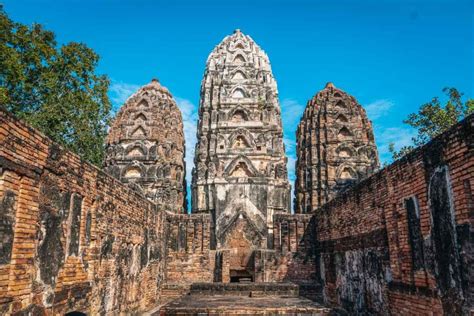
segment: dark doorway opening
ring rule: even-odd
[[[230,282],[233,283],[249,283],[254,282],[253,275],[246,270],[230,270]]]
[[[86,316],[88,315],[82,312],[74,311],[71,312],[69,312],[64,315],[67,316]]]

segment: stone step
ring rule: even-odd
[[[197,295],[195,294],[182,297],[161,307],[159,311],[152,315],[278,315],[330,315],[332,310],[329,308],[305,298],[299,297],[274,296],[256,297],[245,297],[237,295]]]
[[[321,302],[323,301],[323,288],[321,284],[316,284],[313,283],[309,284],[299,284],[299,292],[300,296],[307,298],[308,298],[314,301]]]
[[[189,293],[189,285],[175,284],[171,283],[164,283],[162,287],[160,293],[160,300],[164,303],[166,303],[183,296],[184,295],[188,295]]]
[[[225,295],[248,296],[256,297],[280,295],[288,297],[299,297],[299,286],[292,283],[249,283],[193,283],[190,288],[190,294],[193,295],[197,294],[200,295]]]

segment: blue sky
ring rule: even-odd
[[[297,124],[307,101],[329,81],[354,96],[366,108],[373,123],[381,160],[389,162],[388,143],[396,142],[398,146],[408,144],[414,132],[401,123],[406,116],[435,96],[440,96],[442,87],[453,86],[473,98],[474,49],[473,24],[474,9],[472,0],[462,1],[272,1],[245,0],[225,1],[82,1],[8,0],[2,2],[6,11],[14,20],[29,24],[36,21],[55,32],[60,43],[75,41],[84,42],[101,56],[98,72],[107,74],[112,80],[110,95],[116,107],[123,103],[129,95],[155,77],[173,93],[182,111],[185,123],[188,169],[192,166],[200,85],[207,57],[215,45],[236,28],[249,35],[267,52],[278,84],[289,163],[290,178],[294,179],[295,133]]]

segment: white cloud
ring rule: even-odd
[[[109,94],[112,104],[114,112],[122,106],[128,98],[140,88],[140,85],[126,83],[122,82],[112,81],[109,90]]]
[[[197,141],[196,135],[198,115],[198,110],[196,106],[190,101],[186,99],[178,97],[175,97],[178,106],[181,111],[183,120],[183,126],[185,139],[186,151],[185,155],[186,169],[186,180],[189,187],[192,178],[191,175],[192,169],[194,165],[194,157],[195,145]],[[190,196],[189,194],[188,198],[189,200]]]
[[[283,125],[286,129],[290,129],[294,132],[295,131],[300,119],[303,114],[306,105],[301,104],[297,101],[290,98],[288,98],[281,101],[281,109]]]
[[[388,149],[390,143],[394,143],[396,151],[398,150],[403,146],[412,145],[412,139],[415,135],[415,131],[413,129],[406,127],[383,127],[378,125],[374,127],[374,131],[378,149],[380,157],[382,163],[392,161],[391,154]]]
[[[284,138],[284,140],[285,148],[288,160],[287,164],[288,174],[290,181],[294,181],[295,177],[295,171],[296,151],[296,147],[295,140]]]
[[[296,131],[297,127],[305,109],[305,106],[294,99],[288,98],[281,101],[281,111],[282,121],[284,132],[284,140],[287,158],[288,158],[287,166],[288,172],[288,176],[290,183],[292,187],[291,196],[291,210],[293,210],[294,183],[296,177],[295,173],[296,151]]]
[[[394,102],[387,99],[379,99],[365,106],[364,107],[370,120],[376,121],[377,123],[373,125],[374,132],[381,163],[390,163],[392,160],[392,155],[389,151],[390,142],[394,144],[396,150],[398,150],[404,146],[412,145],[412,139],[415,135],[415,131],[409,127],[403,126],[398,126],[394,127],[386,126],[382,120],[378,120],[389,114],[394,106]]]
[[[285,145],[285,148],[286,152],[295,152],[296,150],[296,145],[295,136],[293,137],[284,137],[283,141]]]
[[[376,120],[388,114],[392,108],[394,104],[392,101],[385,99],[381,99],[373,102],[365,106],[364,107],[370,120]]]

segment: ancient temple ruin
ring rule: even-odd
[[[106,157],[103,170],[142,193],[148,198],[165,209],[178,213],[186,211],[186,196],[183,123],[181,113],[168,89],[163,86],[154,78],[150,83],[142,87],[126,101],[117,114],[112,124],[106,142]]]
[[[252,273],[246,273],[255,249],[273,248],[273,218],[276,214],[290,212],[290,187],[288,180],[277,86],[272,73],[268,56],[250,37],[237,30],[232,35],[228,36],[213,50],[208,59],[201,87],[198,134],[192,184],[193,196],[193,213],[212,213],[212,247],[219,249],[231,249],[232,278],[247,275],[252,278]]]
[[[186,213],[183,123],[180,112],[169,91],[155,80],[141,88],[127,100],[118,113],[110,129],[104,170],[90,165],[0,107],[0,315],[84,315],[149,314],[154,315],[237,314],[330,314],[467,315],[474,311],[474,249],[473,245],[474,199],[474,115],[470,115],[444,133],[390,165],[373,173],[379,164],[370,121],[354,97],[329,84],[308,103],[297,131],[297,152],[296,214],[290,212],[290,186],[288,181],[277,88],[267,56],[252,39],[237,30],[221,42],[209,56],[201,88],[200,114],[192,184],[192,213]]]
[[[340,193],[376,171],[379,165],[378,155],[371,124],[363,108],[354,97],[335,87],[332,83],[328,83],[324,89],[319,92],[308,102],[302,118],[297,129],[297,154],[295,192],[296,190],[295,209],[297,213],[310,213],[320,207]]]

